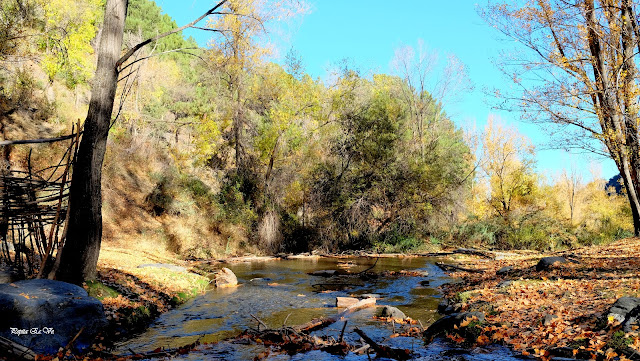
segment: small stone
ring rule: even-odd
[[[353,305],[359,302],[359,299],[352,297],[336,297],[336,307],[341,308],[345,308]]]
[[[236,275],[229,269],[225,267],[218,272],[215,277],[215,281],[216,287],[224,288],[225,287],[234,287],[238,284]]]
[[[434,337],[453,331],[456,327],[466,319],[470,317],[476,317],[479,322],[483,322],[485,318],[484,313],[480,312],[465,312],[461,313],[457,313],[448,315],[441,318],[437,320],[432,324],[424,331],[423,336],[426,342],[429,343],[433,340]]]
[[[545,257],[540,260],[536,266],[536,271],[544,271],[549,269],[553,267],[555,264],[560,263],[565,263],[569,262],[563,257],[555,256],[551,257]]]
[[[343,270],[317,270],[319,271],[315,271],[308,273],[308,274],[312,276],[329,277],[345,274],[347,274],[347,272]]]
[[[454,313],[460,312],[462,308],[462,304],[458,303],[453,303],[446,299],[443,299],[439,304],[437,308],[437,311],[441,314],[446,315]]]
[[[507,266],[500,268],[496,273],[496,275],[502,276],[503,275],[507,275],[509,272],[513,270],[513,267],[511,266]]]
[[[397,319],[404,319],[407,317],[406,316],[402,311],[395,307],[391,306],[384,306],[378,311],[377,315],[380,317],[385,317]]]
[[[542,324],[545,326],[552,324],[554,319],[558,319],[558,316],[554,314],[547,314],[543,317]]]

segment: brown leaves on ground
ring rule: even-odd
[[[580,354],[607,360],[617,356],[623,361],[625,356],[619,356],[611,346],[616,344],[614,338],[620,336],[619,326],[609,324],[606,328],[596,324],[598,319],[620,296],[640,296],[640,239],[625,239],[606,246],[592,246],[556,254],[579,261],[561,264],[548,271],[537,272],[534,267],[538,260],[545,255],[528,255],[499,260],[479,260],[469,258],[463,265],[472,268],[487,268],[485,273],[451,272],[451,276],[463,279],[461,283],[444,285],[444,291],[448,298],[464,299],[463,310],[480,310],[486,313],[486,320],[482,335],[496,342],[503,342],[526,354],[532,354],[545,359],[551,358],[553,349],[562,348],[572,349],[573,355]],[[640,350],[640,336],[636,331],[623,336],[634,350]],[[495,271],[505,266],[513,266],[514,270],[503,276],[497,276]],[[504,280],[510,280],[510,284],[498,286]],[[487,338],[479,337],[478,342],[486,342]],[[458,296],[464,291],[465,298]]]

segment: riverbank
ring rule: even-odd
[[[632,238],[618,241],[608,245],[586,247],[548,254],[525,252],[514,252],[497,256],[488,251],[484,254],[458,256],[455,265],[458,269],[447,267],[449,275],[461,281],[444,285],[442,289],[448,304],[441,307],[442,312],[482,311],[486,316],[475,343],[500,342],[525,355],[532,355],[545,359],[556,357],[575,357],[587,359],[623,359],[636,357],[635,351],[640,350],[640,336],[635,325],[630,332],[624,332],[620,324],[611,317],[606,317],[607,311],[621,297],[640,297],[640,239]],[[550,256],[561,257],[566,261],[547,268],[537,265],[541,258]],[[461,343],[466,341],[451,335],[452,341]]]

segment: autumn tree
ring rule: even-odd
[[[640,59],[638,51],[639,32],[636,13],[637,3],[632,0],[538,0],[518,2],[490,2],[480,13],[494,27],[529,51],[503,57],[502,69],[517,85],[518,92],[498,96],[506,99],[505,107],[521,109],[525,119],[548,124],[546,128],[555,136],[554,145],[568,149],[584,149],[608,156],[613,159],[622,177],[630,205],[636,235],[640,235],[640,142],[638,136],[638,79],[637,64]]]
[[[570,223],[573,223],[579,203],[579,193],[583,185],[582,182],[582,177],[575,165],[572,165],[569,171],[563,170],[559,181],[563,196],[566,200],[566,203],[569,209],[569,219]]]
[[[420,245],[424,238],[438,233],[455,208],[454,201],[459,194],[465,194],[472,178],[471,155],[460,130],[443,114],[435,118],[425,119],[425,124],[431,123],[429,149],[421,156],[413,131],[415,127],[402,93],[406,83],[399,77],[377,74],[370,80],[363,78],[356,72],[346,68],[332,90],[332,113],[335,118],[323,131],[331,134],[325,155],[313,174],[312,192],[313,220],[327,248],[351,247],[361,248],[376,244],[386,244],[404,250]],[[431,116],[443,111],[439,107]]]
[[[483,137],[481,163],[481,168],[490,188],[487,197],[487,202],[509,228],[517,227],[518,223],[524,214],[534,211],[532,199],[537,183],[534,171],[535,162],[534,157],[534,149],[528,140],[520,135],[512,128],[508,128],[489,118]]]
[[[107,0],[105,5],[104,20],[97,52],[98,56],[96,72],[91,88],[91,99],[82,137],[76,158],[70,192],[68,230],[64,246],[56,261],[55,278],[74,283],[80,283],[84,280],[94,278],[102,239],[102,198],[101,191],[102,169],[118,82],[123,70],[129,68],[126,63],[137,52],[145,46],[157,40],[193,26],[206,17],[213,14],[226,0],[220,2],[193,22],[182,27],[155,36],[133,46],[122,55],[122,46],[125,22],[129,0]]]

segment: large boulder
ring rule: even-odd
[[[545,271],[551,268],[556,264],[561,263],[567,263],[568,261],[563,257],[556,256],[552,256],[550,257],[545,257],[540,260],[536,266],[536,271]]]
[[[238,284],[236,275],[229,269],[225,267],[218,272],[215,277],[215,283],[216,287],[224,288],[227,287],[234,287]]]
[[[424,331],[423,336],[426,342],[429,343],[433,340],[434,337],[442,335],[451,332],[466,319],[475,316],[480,322],[484,321],[485,317],[484,313],[480,312],[462,312],[445,316],[437,320],[432,324]]]
[[[74,345],[76,350],[82,350],[90,346],[98,332],[107,324],[102,304],[99,300],[88,296],[87,292],[82,287],[59,281],[38,279],[21,281],[9,284],[0,284],[0,336],[4,337],[27,347],[40,354],[49,354],[57,352],[60,347],[64,347],[79,333]]]
[[[621,297],[613,304],[601,320],[603,324],[606,324],[609,320],[621,323],[625,332],[629,332],[633,331],[633,326],[640,326],[640,298],[634,297]]]

